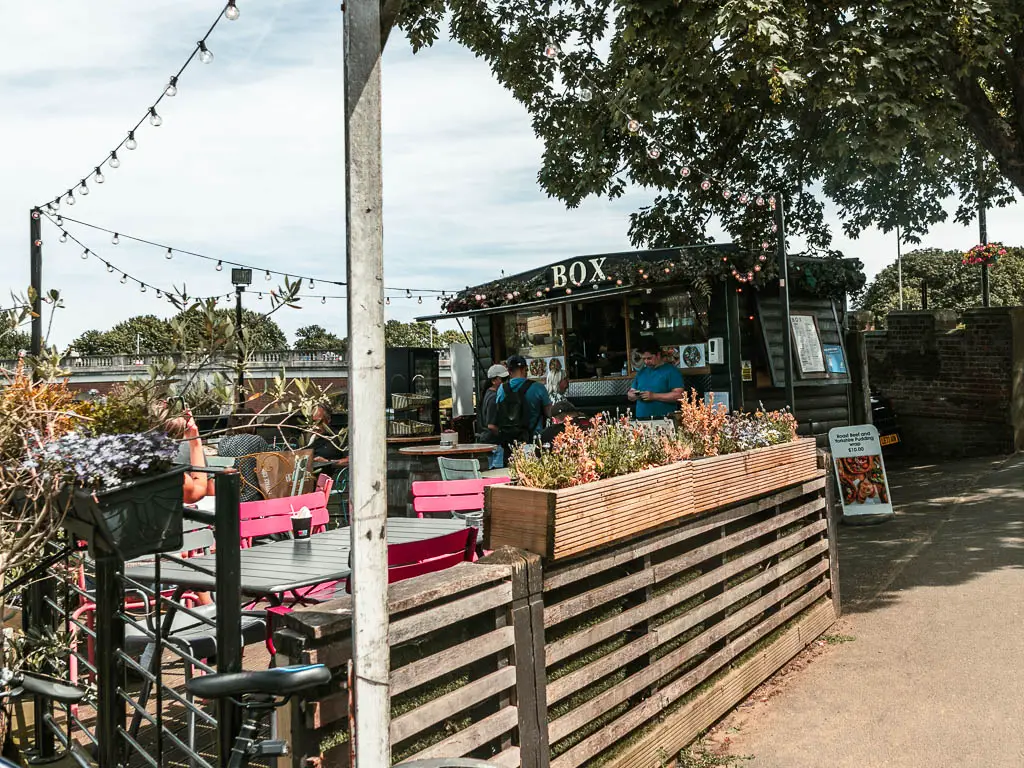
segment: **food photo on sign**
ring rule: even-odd
[[[840,498],[843,506],[844,522],[880,522],[893,516],[893,508],[877,428],[872,425],[857,425],[832,429],[829,434]]]

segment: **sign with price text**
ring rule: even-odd
[[[893,510],[877,427],[871,425],[857,425],[830,429],[829,437],[844,515],[852,517],[861,515],[880,516],[892,516]]]

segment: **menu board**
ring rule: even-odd
[[[836,475],[845,518],[862,516],[880,520],[892,516],[894,512],[884,465],[878,430],[874,425],[857,425],[845,427],[833,428],[828,434],[835,465]]]
[[[826,366],[816,320],[813,315],[805,314],[793,314],[790,318],[793,342],[799,371],[802,376],[813,375],[827,376]]]

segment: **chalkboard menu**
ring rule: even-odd
[[[824,377],[828,376],[816,317],[811,314],[792,314],[790,320],[794,350],[799,372],[802,377]]]

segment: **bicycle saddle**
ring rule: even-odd
[[[271,668],[266,670],[224,674],[211,674],[191,679],[187,685],[188,692],[200,698],[215,699],[241,696],[247,694],[259,694],[275,696],[286,696],[327,683],[331,678],[330,670],[323,664]]]

